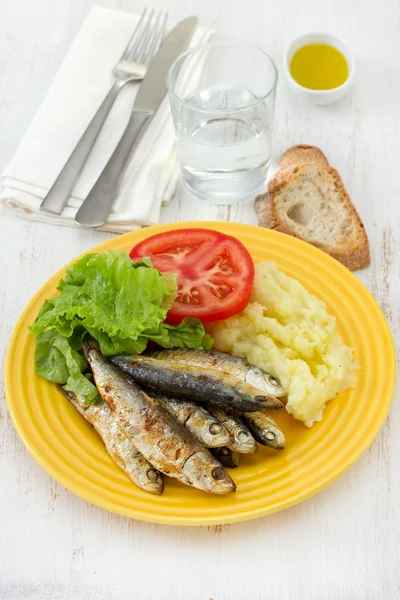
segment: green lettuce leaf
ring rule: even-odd
[[[50,381],[59,384],[63,384],[68,380],[69,372],[65,358],[62,353],[54,344],[57,339],[63,337],[55,330],[49,330],[38,333],[36,340],[35,359],[35,372]]]
[[[89,379],[88,375],[83,375],[81,374],[77,377],[69,376],[65,385],[63,386],[65,390],[79,394],[84,396],[86,404],[95,404],[99,397],[97,389],[95,385]]]
[[[169,340],[167,347],[185,347],[195,349],[201,348],[205,350],[211,349],[213,345],[213,341],[211,337],[205,333],[203,325],[198,319],[189,318],[185,318],[179,325],[175,326],[164,324],[163,329],[167,332]],[[199,346],[199,340],[201,340],[201,346]]]
[[[58,282],[59,295],[46,300],[42,306],[35,321],[30,330],[36,336],[35,369],[38,374],[53,382],[65,385],[65,389],[84,395],[87,402],[96,402],[97,390],[85,373],[88,367],[82,351],[82,341],[87,333],[97,340],[104,355],[110,356],[122,353],[137,354],[144,351],[150,340],[166,348],[177,347],[200,348],[209,349],[212,345],[212,339],[205,333],[202,323],[196,319],[185,319],[178,327],[163,323],[177,293],[176,279],[174,275],[162,275],[146,258],[134,264],[127,254],[113,251],[101,254],[87,254],[67,269],[65,277]]]

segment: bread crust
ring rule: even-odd
[[[281,157],[278,169],[269,183],[267,193],[256,197],[255,204],[260,226],[276,230],[310,243],[331,255],[349,269],[354,270],[366,267],[370,264],[370,253],[367,235],[363,224],[356,209],[352,203],[338,172],[330,166],[324,154],[316,147],[304,145],[298,145],[287,150]],[[341,199],[351,217],[354,226],[356,230],[356,239],[352,246],[329,248],[317,243],[311,242],[292,229],[285,219],[281,218],[276,207],[275,200],[281,189],[290,182],[296,181],[300,169],[306,165],[320,165],[320,172],[333,178]]]
[[[278,169],[271,180],[269,181],[268,190],[270,191],[282,184],[285,180],[289,178],[291,173],[296,169],[307,164],[321,164],[329,167],[329,163],[322,151],[317,147],[306,145],[297,145],[290,148],[285,152],[282,155],[279,162]]]

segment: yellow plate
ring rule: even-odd
[[[112,512],[142,520],[175,525],[204,525],[235,522],[257,517],[283,509],[301,501],[327,486],[353,464],[369,446],[381,427],[388,412],[394,389],[396,373],[394,346],[389,328],[381,311],[373,298],[356,277],[328,255],[307,244],[285,235],[269,230],[243,224],[215,222],[191,222],[163,225],[129,233],[100,244],[92,250],[100,253],[110,248],[120,251],[129,251],[134,244],[156,233],[183,227],[200,227],[213,228],[237,237],[245,244],[255,261],[275,260],[283,271],[297,279],[326,303],[330,312],[336,316],[338,328],[346,343],[355,349],[355,359],[361,367],[356,388],[341,395],[329,403],[322,422],[309,429],[280,410],[276,417],[287,436],[287,446],[283,453],[261,448],[257,454],[242,456],[240,467],[231,472],[238,486],[237,493],[226,497],[211,496],[167,479],[164,494],[158,497],[145,493],[134,486],[107,454],[99,437],[53,385],[34,374],[34,338],[28,330],[44,300],[55,293],[55,286],[65,270],[59,271],[40,289],[25,309],[16,326],[8,348],[5,376],[8,405],[15,426],[26,447],[45,470],[65,487],[85,499]]]

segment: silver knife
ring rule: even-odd
[[[76,214],[75,221],[80,225],[86,227],[100,227],[106,220],[114,200],[119,182],[128,160],[141,138],[152,117],[160,105],[166,93],[166,74],[173,61],[183,52],[191,38],[197,26],[198,21],[197,17],[189,17],[182,21],[169,33],[161,44],[157,53],[151,61],[146,74],[139,88],[128,124],[119,142],[107,164]]]

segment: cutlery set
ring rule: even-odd
[[[168,14],[145,9],[122,55],[113,70],[115,81],[42,203],[40,209],[48,213],[60,215],[75,185],[107,117],[120,91],[127,83],[141,82],[127,126],[113,153],[92,189],[77,212],[75,218],[77,224],[86,227],[98,227],[104,224],[110,211],[117,192],[119,182],[131,156],[135,151],[147,127],[166,95],[166,75],[169,68],[178,56],[184,51],[196,28],[198,21],[196,17],[189,17],[178,23],[165,38]]]

